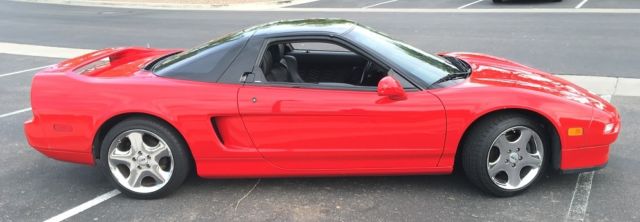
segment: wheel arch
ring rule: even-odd
[[[177,133],[178,137],[187,147],[186,151],[189,155],[192,166],[195,166],[194,158],[189,146],[184,137],[180,131],[168,121],[158,116],[146,113],[136,112],[131,112],[127,113],[122,113],[114,116],[108,119],[102,123],[96,132],[93,139],[92,144],[92,152],[94,159],[100,159],[100,148],[101,144],[109,130],[119,123],[128,119],[135,118],[145,118],[160,122],[168,126]]]
[[[461,162],[461,151],[463,144],[463,142],[467,137],[469,133],[479,122],[497,115],[503,115],[509,113],[514,113],[519,114],[536,121],[542,123],[548,137],[551,147],[545,151],[550,151],[551,157],[547,159],[551,165],[552,168],[557,170],[560,169],[561,151],[562,144],[558,130],[558,126],[546,116],[538,112],[529,109],[521,108],[507,108],[490,111],[481,115],[477,118],[465,129],[458,145],[458,151],[456,152],[455,161],[456,165]]]

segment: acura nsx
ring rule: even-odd
[[[118,189],[133,198],[158,198],[175,191],[192,172],[204,178],[230,178],[320,176],[448,174],[455,168],[464,171],[470,182],[486,193],[498,196],[513,196],[529,188],[545,171],[580,172],[602,168],[607,164],[610,146],[617,138],[620,128],[620,117],[615,107],[597,95],[554,75],[504,59],[483,54],[458,52],[433,55],[360,24],[341,19],[305,19],[273,22],[244,29],[188,50],[133,47],[103,49],[56,64],[37,73],[32,82],[31,100],[33,117],[25,123],[25,132],[30,145],[48,157],[64,161],[98,166]]]

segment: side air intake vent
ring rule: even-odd
[[[216,119],[214,116],[212,119],[211,117],[211,123],[214,131],[222,144],[224,144],[224,140],[221,134],[217,124]]]

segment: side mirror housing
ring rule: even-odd
[[[406,95],[404,90],[401,84],[396,80],[390,76],[386,76],[380,80],[378,84],[377,91],[379,96],[384,96],[388,97],[393,100],[402,100],[406,99]]]

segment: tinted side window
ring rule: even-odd
[[[349,52],[349,50],[348,50],[343,47],[336,44],[334,44],[323,42],[295,42],[290,44],[292,46],[294,50],[311,51],[328,51],[345,52]]]
[[[204,44],[198,47],[177,54],[166,58],[158,63],[153,68],[153,72],[158,75],[177,78],[204,81],[216,81],[224,71],[230,64],[243,47],[245,43],[252,33],[239,32]]]
[[[260,64],[260,68],[265,78],[266,82],[275,83],[297,83],[302,84],[332,87],[361,88],[365,87],[374,88],[376,87],[380,79],[387,75],[388,69],[374,63],[367,58],[337,43],[333,42],[317,40],[294,40],[290,41],[281,41],[269,44],[264,52]]]

